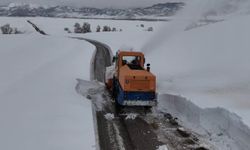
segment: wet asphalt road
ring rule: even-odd
[[[105,73],[106,67],[111,66],[112,56],[110,55],[112,55],[109,49],[109,47],[99,42],[92,40],[87,39],[85,40],[96,46],[96,49],[94,57],[92,61],[93,61],[92,72],[92,76],[94,80],[97,80],[101,82],[104,82],[105,77]]]

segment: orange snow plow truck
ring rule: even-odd
[[[106,79],[105,83],[107,87],[110,91],[117,104],[121,106],[147,106],[151,107],[156,105],[157,96],[156,89],[156,79],[155,75],[150,72],[150,64],[147,64],[147,68],[144,68],[145,61],[144,54],[141,52],[127,51],[123,51],[119,50],[113,58],[113,65],[106,68]]]

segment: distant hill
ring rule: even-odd
[[[77,18],[103,18],[124,19],[128,19],[147,18],[172,16],[173,15],[181,8],[185,5],[181,2],[169,2],[167,3],[161,3],[153,5],[153,6],[141,8],[122,9],[110,8],[103,8],[81,7],[81,8],[66,6],[51,6],[51,7],[28,4],[18,4],[12,3],[7,6],[0,6],[0,16],[19,16],[17,17],[31,16],[54,17]]]

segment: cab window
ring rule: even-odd
[[[143,70],[143,67],[141,65],[141,57],[139,56],[123,56],[122,59],[122,65],[128,65],[129,68],[133,70]]]
[[[123,56],[122,59],[122,65],[129,65],[127,64],[136,65],[140,65],[141,59],[141,57],[139,56]]]

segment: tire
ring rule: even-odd
[[[116,95],[116,81],[114,76],[112,80],[113,84],[112,82],[113,86],[112,84],[112,98],[116,101],[117,96]]]
[[[151,108],[153,107],[151,106],[144,106],[144,110],[145,114],[150,113],[152,112]]]

